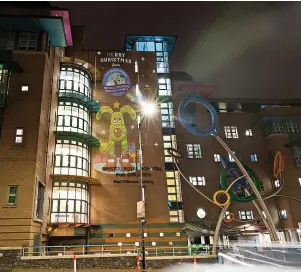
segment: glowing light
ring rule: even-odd
[[[144,114],[145,115],[149,116],[153,115],[156,111],[156,105],[154,103],[146,102],[141,102],[141,107]]]
[[[201,219],[205,218],[206,214],[205,210],[201,208],[200,207],[197,211],[197,216]]]

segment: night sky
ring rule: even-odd
[[[49,2],[53,5],[69,9],[71,17],[71,23],[75,26],[81,25],[86,27],[86,48],[109,50],[123,50],[125,34],[157,34],[174,35],[178,37],[176,45],[171,57],[172,69],[184,71],[192,75],[195,81],[208,85],[217,86],[212,97],[250,99],[271,99],[301,99],[301,2],[115,2],[88,2]]]

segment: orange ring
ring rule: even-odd
[[[283,173],[284,169],[284,157],[282,152],[278,151],[275,157],[274,162],[273,173],[276,178],[279,178],[282,173]]]
[[[230,213],[226,215],[223,221],[226,223],[229,223],[233,221],[234,219],[234,213]],[[227,219],[227,216],[230,216],[230,219]]]

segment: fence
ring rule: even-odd
[[[28,247],[23,247],[23,256],[59,256],[82,255],[92,254],[109,255],[137,255],[141,253],[141,248],[132,244],[124,244],[119,246],[113,245],[83,245],[61,246],[50,246]],[[145,252],[147,256],[207,256],[211,254],[211,249],[209,246],[196,245],[189,247],[146,247]]]

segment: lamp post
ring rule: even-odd
[[[144,226],[146,222],[145,217],[145,195],[143,183],[143,164],[142,143],[142,136],[141,138],[142,132],[142,122],[141,124],[142,116],[140,115],[137,116],[138,126],[139,147],[139,152],[140,172],[140,183],[141,197],[141,201],[143,205],[144,212],[144,216],[142,217],[141,218],[141,237],[142,257],[142,269],[145,270],[146,268],[146,260],[145,247],[144,230]],[[143,113],[144,116],[150,116],[154,114],[156,110],[156,107],[154,103],[151,103],[141,102],[141,109]]]
[[[139,147],[139,151],[140,171],[140,181],[141,197],[141,201],[143,202],[144,210],[145,208],[145,198],[143,182],[143,168],[142,170],[143,164],[142,146],[141,133],[141,129],[142,131],[141,124],[141,116],[139,115],[137,119],[138,121],[138,127]],[[141,236],[142,256],[142,269],[145,270],[146,268],[146,262],[145,249],[144,230],[145,219],[143,217],[141,220]]]

